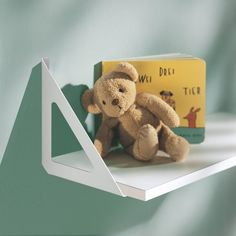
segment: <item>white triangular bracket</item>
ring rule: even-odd
[[[96,188],[116,194],[124,196],[118,185],[90,139],[87,133],[80,122],[69,103],[49,71],[49,60],[43,58],[41,63],[42,67],[42,164],[46,171],[50,174]],[[81,168],[76,168],[53,161],[51,153],[52,143],[51,135],[52,137],[52,112],[51,107],[52,103],[56,103],[68,124],[82,147],[93,167],[90,172]]]

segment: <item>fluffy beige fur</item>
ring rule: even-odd
[[[98,151],[102,157],[106,156],[109,151],[114,135],[114,129],[119,129],[119,140],[125,150],[139,160],[146,161],[153,159],[159,149],[165,152],[175,161],[181,161],[185,159],[189,152],[189,144],[185,139],[173,133],[170,128],[179,126],[179,118],[175,111],[165,102],[160,98],[154,95],[147,93],[136,93],[136,87],[135,83],[138,78],[138,74],[135,68],[130,64],[126,62],[122,62],[117,66],[115,70],[104,75],[96,81],[94,88],[86,91],[82,97],[82,102],[85,109],[89,112],[94,114],[103,113],[103,119],[98,131],[94,143]]]

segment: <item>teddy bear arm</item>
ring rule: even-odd
[[[112,141],[114,136],[114,132],[113,129],[118,123],[117,121],[113,119],[108,119],[110,120],[104,120],[100,126],[97,132],[95,139],[94,144],[97,150],[102,157],[105,157],[109,151],[111,147]]]
[[[137,104],[147,109],[169,127],[175,127],[179,126],[179,118],[177,114],[171,106],[170,106],[160,98],[154,95],[147,93],[140,93],[136,96],[136,100]]]

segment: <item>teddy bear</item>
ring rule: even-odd
[[[102,113],[102,121],[95,138],[94,145],[101,156],[105,157],[108,153],[112,145],[115,131],[118,130],[119,141],[125,151],[139,161],[151,161],[157,154],[158,150],[165,151],[173,161],[182,161],[188,156],[189,150],[189,144],[186,139],[176,134],[170,129],[179,126],[179,117],[172,107],[160,98],[152,94],[144,92],[140,93],[136,93],[136,84],[139,75],[135,67],[127,62],[122,62],[117,65],[115,69],[101,76],[95,83],[93,88],[86,90],[82,96],[82,104],[86,111],[93,114],[97,114]]]

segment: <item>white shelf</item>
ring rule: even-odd
[[[229,114],[215,114],[208,117],[206,127],[206,138],[203,144],[197,145],[192,145],[190,154],[187,160],[183,163],[178,163],[170,162],[168,158],[163,157],[163,153],[158,153],[158,156],[152,161],[148,163],[139,162],[134,159],[120,150],[113,151],[105,160],[106,163],[111,173],[124,195],[146,201],[206,177],[227,169],[236,165],[236,116]],[[68,165],[77,168],[90,169],[91,167],[88,160],[81,156],[85,153],[81,151],[57,157],[55,161],[64,165]]]
[[[139,162],[134,159],[120,150],[115,150],[103,161],[82,125],[49,70],[49,63],[47,59],[42,59],[42,164],[46,171],[50,174],[96,188],[102,190],[122,196],[127,196],[146,201],[201,179],[232,167],[236,165],[236,115],[228,114],[216,114],[208,117],[206,125],[206,134],[205,143],[198,145],[192,145],[189,157],[184,163],[177,163],[171,162],[167,157],[163,157],[164,153],[158,153],[158,156],[152,161],[148,163]],[[64,117],[83,149],[83,151],[76,152],[51,158],[52,148],[51,131],[52,127],[51,120],[52,115],[51,106],[52,103],[56,103]]]

